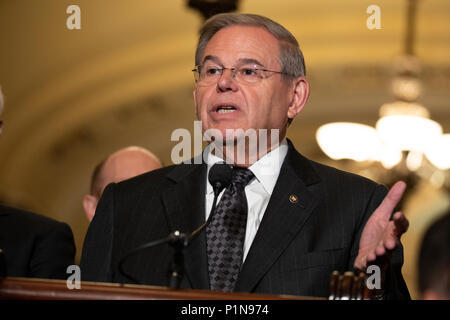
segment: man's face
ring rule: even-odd
[[[203,130],[214,128],[220,130],[225,137],[225,129],[276,129],[280,129],[280,139],[285,136],[288,117],[294,118],[296,114],[290,107],[294,96],[295,81],[289,82],[282,79],[281,74],[268,72],[268,76],[255,83],[243,83],[232,77],[230,70],[225,70],[217,82],[209,85],[197,84],[194,90],[194,99],[198,118],[202,120]],[[263,28],[247,26],[231,26],[223,29],[216,33],[209,41],[203,53],[201,64],[212,63],[221,67],[232,68],[243,66],[255,66],[259,68],[275,71],[281,71],[281,66],[279,60],[279,43],[277,39]],[[221,106],[228,108],[226,113]],[[254,63],[244,63],[252,60]]]

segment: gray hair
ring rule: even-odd
[[[295,78],[305,76],[306,72],[303,54],[295,37],[285,28],[281,25],[266,17],[253,14],[223,13],[209,18],[202,27],[199,32],[199,38],[195,55],[195,66],[200,65],[203,54],[209,40],[220,30],[227,27],[235,25],[259,27],[264,28],[276,38],[279,40],[280,47],[279,50],[280,54],[279,58],[281,66],[281,70],[286,78],[294,77]]]

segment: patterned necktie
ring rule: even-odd
[[[210,223],[206,229],[207,243],[208,265],[210,281],[210,288],[217,291],[232,292],[238,277],[243,257],[243,247],[245,236],[247,217],[247,201],[244,188],[254,176],[252,172],[245,168],[234,167],[232,173],[232,182],[225,190],[220,201],[217,206]]]

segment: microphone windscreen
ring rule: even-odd
[[[228,165],[224,163],[216,163],[210,169],[208,178],[210,183],[213,187],[214,191],[220,193],[221,190],[231,184],[232,176],[232,168]]]

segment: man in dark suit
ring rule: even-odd
[[[0,205],[0,248],[2,252],[4,260],[0,262],[6,264],[6,275],[10,277],[25,277],[42,278],[65,279],[67,278],[66,270],[68,266],[74,264],[75,246],[73,235],[71,230],[68,225],[40,215],[33,213]],[[3,109],[3,96],[0,89],[0,116]],[[0,134],[3,123],[0,119]],[[2,271],[5,266],[1,266]]]
[[[214,136],[214,141],[204,150],[202,160],[160,169],[117,184],[111,184],[105,190],[85,239],[81,265],[82,279],[90,281],[130,282],[130,276],[142,284],[167,285],[169,268],[173,254],[171,248],[166,244],[140,251],[126,260],[123,265],[127,276],[118,271],[119,262],[131,250],[143,244],[166,236],[173,230],[190,233],[205,221],[212,206],[213,188],[207,179],[208,173],[214,164],[223,160],[233,165],[232,182],[219,196],[227,200],[220,201],[210,225],[184,249],[185,275],[181,283],[182,288],[315,296],[329,296],[328,282],[332,271],[365,270],[369,264],[377,264],[381,271],[383,298],[410,298],[401,273],[403,258],[399,237],[407,230],[408,222],[401,212],[392,214],[405,189],[405,183],[399,182],[387,193],[385,188],[367,179],[313,162],[297,152],[291,142],[285,138],[287,127],[304,106],[309,95],[309,86],[306,80],[303,56],[294,37],[282,26],[264,17],[254,15],[222,14],[209,19],[201,29],[196,55],[194,100],[203,131]],[[239,154],[239,145],[249,130],[268,134],[265,141],[258,133],[256,141],[260,149],[253,149],[255,141],[244,142],[244,154]],[[244,227],[235,228],[238,222],[227,223],[236,212],[246,217]],[[254,150],[266,150],[257,154]]]
[[[118,182],[162,167],[161,161],[151,152],[144,148],[136,146],[129,146],[116,151],[110,155],[96,166],[91,177],[91,182],[90,193],[84,196],[83,201],[83,206],[86,216],[90,222],[93,220],[98,201],[106,186],[112,182]]]
[[[37,214],[0,205],[0,248],[5,254],[7,276],[12,277],[48,278],[53,279],[66,279],[68,276],[66,272],[68,266],[74,264],[75,248],[74,240],[72,232],[68,225]]]

